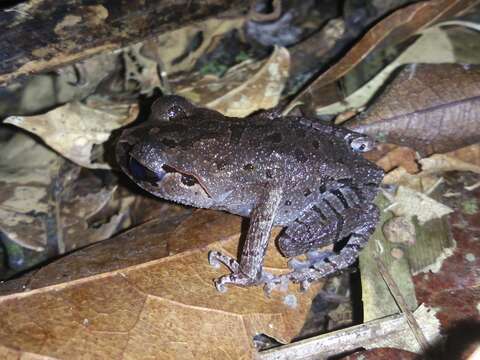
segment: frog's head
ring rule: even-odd
[[[153,195],[184,204],[208,208],[212,206],[213,199],[203,180],[188,166],[192,153],[186,146],[190,139],[186,135],[189,131],[182,130],[182,126],[178,126],[178,131],[183,132],[181,140],[176,130],[168,132],[168,127],[144,126],[124,131],[117,144],[117,160],[122,169],[135,183]],[[162,136],[155,136],[158,131]]]
[[[206,109],[198,108],[181,97],[170,96],[163,98],[152,106],[152,116],[145,124],[124,131],[117,144],[117,160],[123,171],[139,186],[156,196],[184,204],[199,207],[209,208],[222,197],[222,189],[210,183],[210,172],[205,168],[205,162],[201,152],[198,148],[198,143],[208,142],[209,138],[216,136],[215,122],[212,116],[219,114]]]

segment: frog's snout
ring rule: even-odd
[[[156,184],[163,179],[167,172],[162,166],[157,171],[153,171],[148,168],[144,166],[134,158],[135,157],[130,156],[129,161],[128,168],[132,177],[136,180],[142,181],[146,181],[151,183]]]

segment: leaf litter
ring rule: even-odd
[[[257,353],[251,338],[261,333],[283,344],[297,338],[316,305],[323,282],[303,293],[291,287],[286,295],[275,291],[268,299],[260,288],[231,288],[226,295],[216,293],[211,280],[224,273],[208,266],[207,254],[212,248],[236,256],[242,226],[240,218],[222,213],[184,209],[134,192],[114,175],[110,143],[115,137],[115,130],[145,119],[144,104],[136,99],[151,99],[161,93],[175,93],[230,116],[242,117],[259,110],[302,103],[319,117],[343,119],[349,127],[375,136],[382,144],[375,152],[366,155],[387,171],[384,184],[395,188],[385,193],[391,203],[384,208],[398,219],[383,227],[398,246],[414,246],[425,237],[418,230],[457,214],[457,208],[443,204],[448,190],[448,174],[459,172],[479,173],[478,135],[475,117],[478,93],[478,48],[466,45],[478,38],[478,23],[453,17],[468,14],[475,2],[443,1],[436,3],[416,3],[396,9],[364,30],[365,35],[348,44],[350,18],[324,18],[322,25],[313,23],[307,6],[296,9],[274,7],[290,15],[273,19],[268,16],[206,19],[165,33],[103,56],[101,61],[91,58],[57,72],[59,79],[70,85],[87,79],[88,88],[64,92],[63,101],[49,99],[43,106],[52,110],[31,116],[29,108],[42,109],[42,105],[20,107],[5,121],[38,135],[43,141],[17,134],[3,144],[0,168],[3,183],[0,228],[4,239],[23,251],[39,252],[45,260],[94,243],[4,284],[0,289],[1,334],[0,355],[31,356],[118,358],[171,357],[181,352],[187,358],[250,358]],[[296,56],[306,49],[335,59],[335,44],[343,39],[344,56],[331,63],[331,68],[314,78],[313,65],[299,66]],[[286,272],[286,262],[275,247],[274,238],[282,229],[276,229],[264,264],[271,272]],[[308,85],[298,93],[288,80],[304,70]],[[230,41],[240,44],[229,57],[217,57]],[[462,208],[465,214],[474,217],[479,209],[469,203]],[[451,260],[452,252],[434,265],[438,271]],[[291,45],[278,29],[292,31]],[[244,36],[246,20],[250,29],[264,29],[265,33],[252,31]],[[478,191],[472,180],[464,191]],[[264,44],[290,45],[269,50]],[[312,26],[325,27],[324,33],[312,31]],[[14,250],[9,246],[6,254],[13,259]],[[35,265],[28,260],[21,271]],[[378,14],[391,12],[378,6]],[[299,25],[303,15],[309,24]],[[342,310],[351,315],[351,306]],[[343,29],[330,34],[333,27]],[[319,35],[323,42],[313,41]]]

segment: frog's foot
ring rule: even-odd
[[[227,291],[226,285],[228,284],[245,287],[254,286],[263,282],[258,280],[251,278],[240,272],[235,272],[231,274],[226,275],[214,280],[215,287],[218,291],[223,293]]]
[[[208,255],[208,260],[210,264],[211,265],[215,268],[220,268],[220,265],[223,264],[231,271],[234,272],[238,272],[239,270],[239,264],[237,260],[227,255],[225,255],[217,251],[210,251]]]
[[[220,264],[224,264],[232,273],[228,275],[223,276],[213,281],[216,288],[219,292],[226,292],[227,290],[226,285],[229,284],[246,287],[251,286],[257,285],[263,282],[262,280],[258,280],[247,276],[240,271],[240,266],[238,261],[227,255],[221,253],[217,251],[211,251],[208,256],[209,262],[213,267],[218,268],[220,267]]]
[[[366,244],[371,233],[373,234],[374,226],[364,226],[364,227],[351,234],[349,240],[345,246],[340,252],[326,257],[325,258],[313,263],[311,267],[307,268],[301,268],[285,275],[293,282],[300,283],[303,288],[313,281],[335,275],[351,266],[357,259],[360,249]]]

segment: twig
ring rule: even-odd
[[[335,331],[325,334],[302,340],[258,353],[255,359],[259,360],[318,359],[325,359],[329,357],[343,353],[347,353],[358,348],[372,349],[374,348],[391,347],[419,353],[420,348],[416,343],[415,339],[407,323],[406,318],[403,314],[395,314],[383,318],[370,321],[366,323]],[[435,316],[435,312],[430,310],[421,304],[418,309],[413,314],[425,328],[426,335],[433,341],[439,336],[439,321]]]
[[[415,318],[409,309],[407,304],[397,285],[394,280],[391,276],[382,260],[378,256],[374,256],[377,263],[378,269],[390,291],[401,311],[405,314],[406,320],[408,324],[419,344],[424,352],[429,348],[429,344]]]

